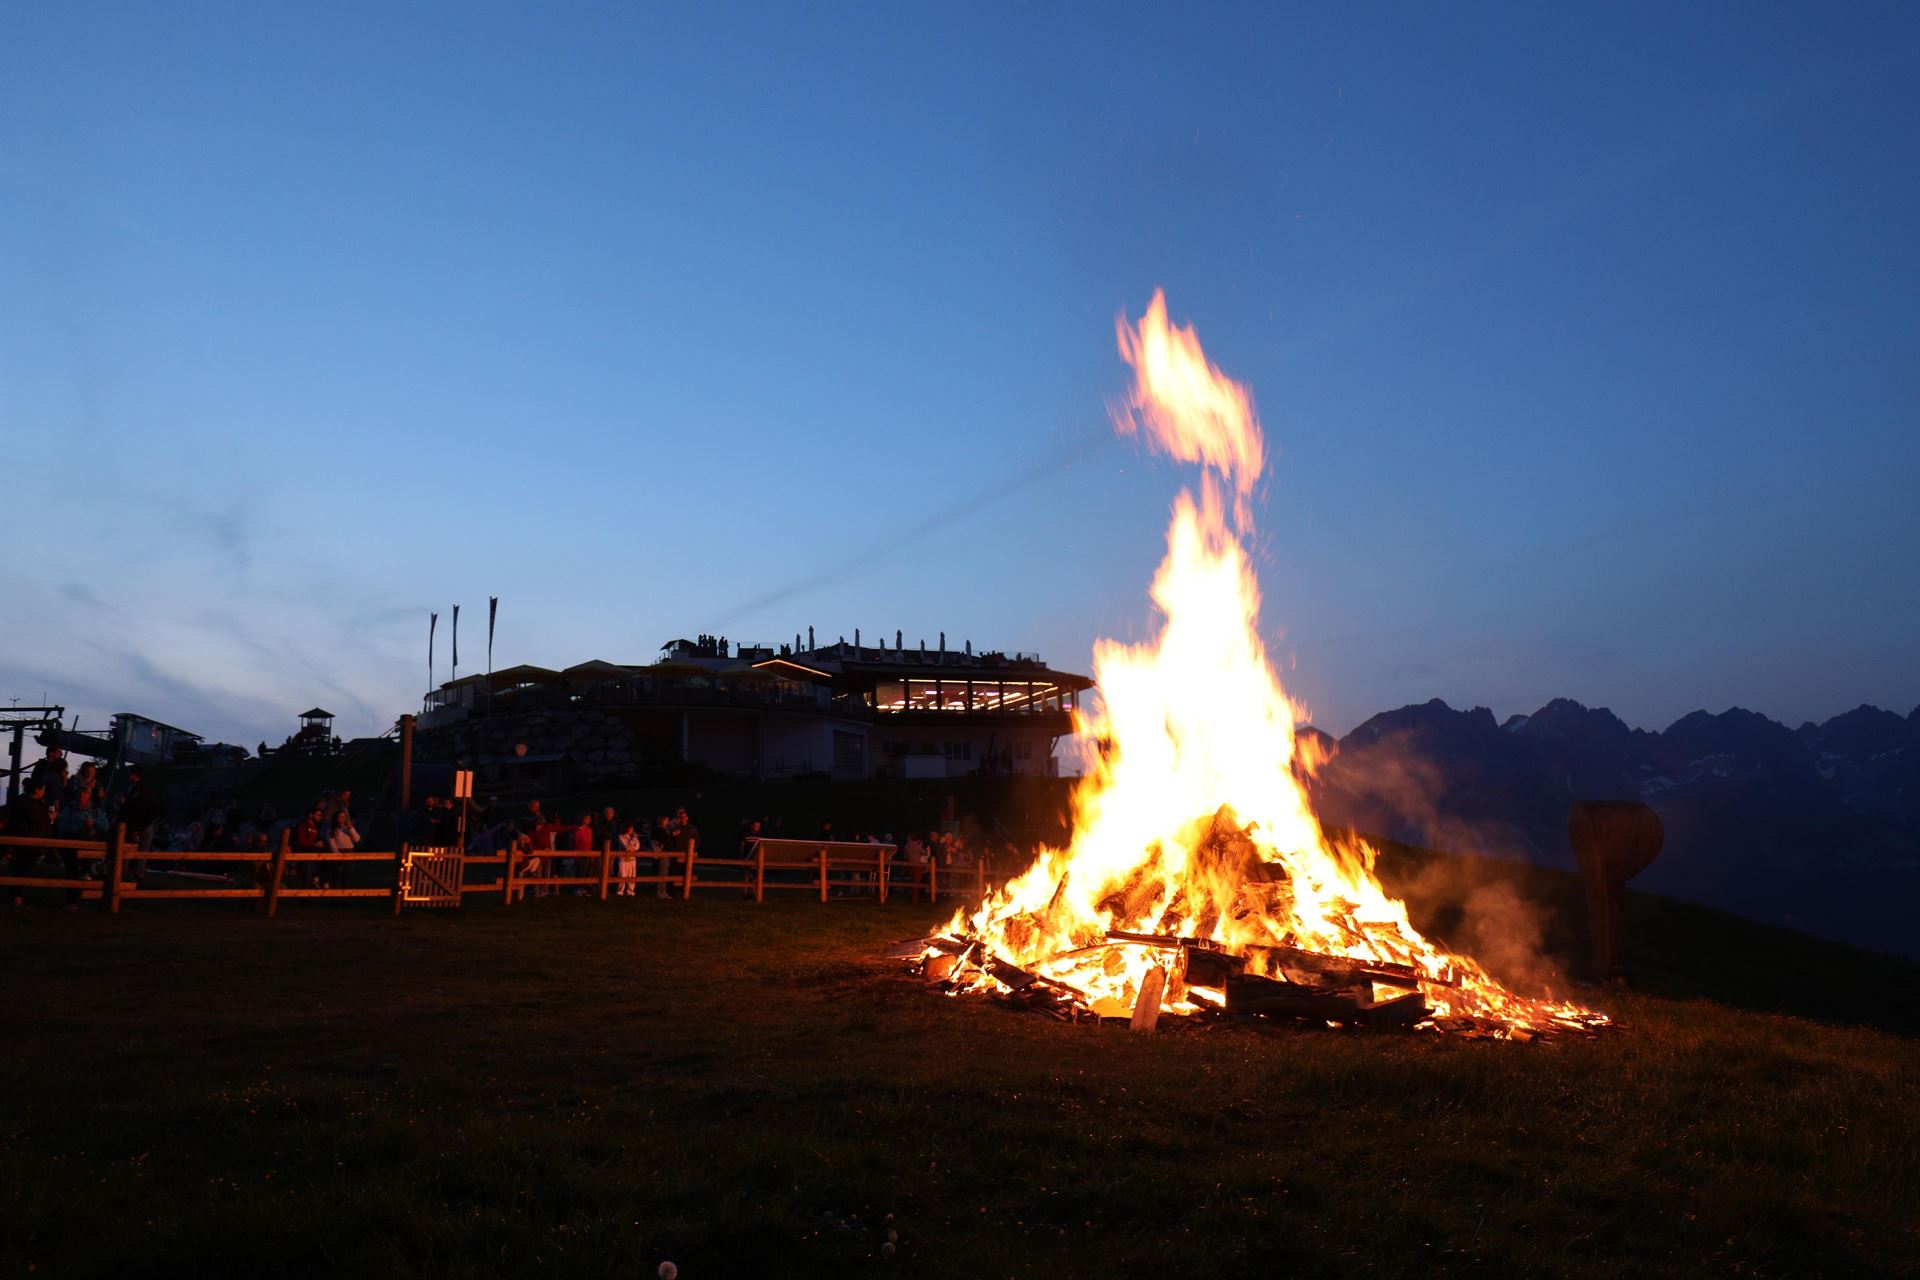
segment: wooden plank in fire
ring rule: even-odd
[[[1031,986],[1039,979],[1037,975],[990,952],[983,952],[979,965],[988,975],[1014,991],[1019,991]]]
[[[928,958],[923,966],[922,975],[927,982],[937,984],[957,976],[966,963],[968,951],[964,951],[957,955],[942,953],[936,954]]]
[[[1250,947],[1248,951],[1255,951],[1271,955],[1281,966],[1334,977],[1349,978],[1363,978],[1389,985],[1412,987],[1421,982],[1434,982],[1444,985],[1457,985],[1450,980],[1430,978],[1412,966],[1400,963],[1331,955],[1281,944],[1266,946]]]
[[[1151,1033],[1155,1030],[1160,1015],[1162,998],[1166,981],[1166,971],[1156,965],[1148,973],[1144,979],[1131,1014],[1130,1029],[1135,1032]]]
[[[1210,940],[1170,934],[1155,934],[1139,933],[1120,930],[1108,930],[1104,936],[1110,940],[1171,949],[1178,948],[1199,948],[1218,949],[1218,944]]]
[[[1430,1010],[1423,996],[1415,990],[1389,1000],[1372,1003],[1361,1003],[1359,1020],[1365,1025],[1379,1027],[1410,1027],[1429,1017]]]

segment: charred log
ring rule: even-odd
[[[1352,992],[1308,986],[1252,975],[1241,974],[1229,977],[1225,985],[1226,1005],[1228,1013],[1342,1022],[1359,1021],[1360,1012],[1357,995]]]
[[[1193,947],[1186,950],[1183,980],[1189,986],[1223,988],[1229,979],[1243,970],[1247,962],[1244,957],[1209,948]]]

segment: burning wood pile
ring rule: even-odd
[[[1158,292],[1137,327],[1119,323],[1119,349],[1136,376],[1115,426],[1176,458],[1203,466],[1201,490],[1179,494],[1152,594],[1165,623],[1150,644],[1098,643],[1094,656],[1102,707],[1078,727],[1102,748],[1075,795],[1075,835],[1068,849],[1042,849],[1029,869],[908,952],[923,977],[947,991],[987,993],[1062,1017],[1124,1017],[1149,1030],[1162,1014],[1302,1019],[1346,1026],[1417,1028],[1514,1039],[1604,1027],[1607,1017],[1573,1004],[1511,993],[1473,961],[1424,939],[1373,874],[1375,850],[1361,841],[1331,839],[1312,812],[1301,778],[1318,763],[1299,752],[1294,730],[1304,715],[1281,688],[1259,634],[1260,587],[1251,565],[1252,507],[1265,449],[1249,393],[1206,361],[1193,330],[1172,326]]]

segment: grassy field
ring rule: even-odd
[[[1920,1255],[1920,1055],[1912,1038],[1914,969],[1678,906],[1637,906],[1635,947],[1657,968],[1659,994],[1605,995],[1621,1027],[1600,1039],[1520,1046],[1401,1034],[1212,1025],[1134,1037],[1120,1025],[1073,1026],[926,992],[876,953],[936,919],[905,903],[561,900],[392,918],[363,907],[300,905],[271,922],[237,909],[132,904],[123,916],[20,908],[0,917],[5,1108],[0,1113],[0,1267],[41,1274],[648,1275],[666,1258],[686,1277],[837,1276],[1738,1275],[1911,1274]],[[1882,1021],[1878,1029],[1740,1009],[1698,997],[1743,980],[1748,1003]],[[1779,975],[1814,974],[1782,1002]]]

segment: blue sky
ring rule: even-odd
[[[972,5],[108,6],[77,3],[0,10],[0,418],[11,534],[0,567],[0,696],[62,702],[92,726],[126,708],[233,741],[279,740],[317,700],[351,733],[380,731],[424,689],[426,613],[463,604],[463,670],[479,666],[487,595],[503,598],[496,662],[648,661],[667,638],[702,631],[776,642],[798,631],[974,640],[1086,670],[1095,637],[1148,632],[1147,586],[1182,469],[1110,437],[1105,406],[1125,385],[1112,325],[1160,286],[1224,370],[1251,384],[1276,456],[1259,508],[1266,632],[1318,723],[1341,733],[1374,711],[1435,696],[1508,714],[1565,694],[1655,728],[1694,708],[1744,705],[1795,723],[1870,701],[1904,711],[1920,701],[1920,422],[1920,10],[1909,5],[1307,8]]]

